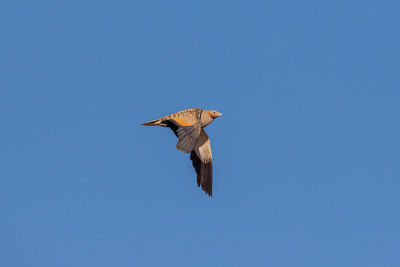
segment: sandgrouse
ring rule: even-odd
[[[210,196],[212,196],[212,185],[213,181],[212,162],[212,155],[209,138],[203,128],[207,126],[216,118],[222,115],[222,114],[216,111],[208,110],[203,110],[199,108],[191,108],[154,120],[141,124],[144,126],[156,126],[169,127],[174,132],[178,139],[176,148],[186,153],[191,153],[190,158],[192,160],[193,166],[197,174],[197,184]]]

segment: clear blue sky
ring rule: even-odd
[[[399,1],[177,1],[2,1],[0,5],[0,148],[0,266],[364,266],[400,266],[400,173],[399,169],[400,133],[400,36]],[[169,129],[143,127],[139,124],[190,107],[215,109],[225,114],[207,128],[214,155],[214,195],[211,199],[197,187],[195,174],[188,155],[175,149],[176,137]]]

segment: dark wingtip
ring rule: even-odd
[[[212,197],[212,193],[213,192],[209,191],[204,190],[205,193],[206,191],[206,194],[210,197]]]
[[[204,184],[201,186],[203,191],[210,197],[212,197],[212,188],[208,187]]]
[[[197,174],[197,184],[209,197],[212,197],[212,162],[204,163],[200,160],[194,151],[192,151],[190,157],[192,161],[193,166]]]

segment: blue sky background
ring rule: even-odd
[[[400,266],[400,188],[399,154],[400,146],[399,17],[400,3],[395,1],[171,1],[1,1],[0,6],[0,215],[0,266]],[[197,188],[195,174],[188,155],[175,150],[176,138],[169,129],[141,127],[140,123],[191,107],[219,110],[225,115],[206,128],[212,143],[214,159],[214,196],[210,198]]]

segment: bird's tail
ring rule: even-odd
[[[165,118],[163,117],[164,118],[157,119],[150,121],[147,122],[142,124],[144,126],[158,126],[167,127],[167,124],[165,122]]]

